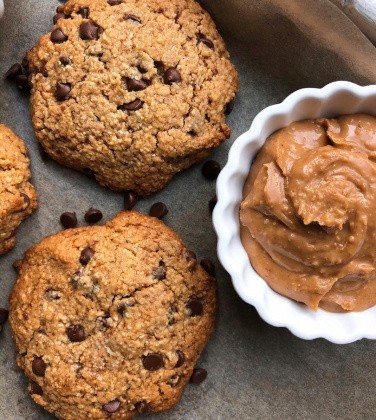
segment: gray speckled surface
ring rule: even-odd
[[[200,386],[188,386],[181,402],[177,408],[168,413],[148,417],[158,419],[331,419],[370,419],[376,416],[374,393],[376,381],[375,343],[365,340],[345,346],[337,346],[322,340],[307,342],[296,338],[286,330],[272,327],[263,322],[253,308],[242,302],[234,292],[229,278],[216,259],[216,241],[207,205],[215,190],[215,184],[203,180],[198,165],[174,178],[170,186],[162,192],[138,204],[136,209],[147,212],[152,202],[163,201],[168,205],[170,212],[164,221],[178,231],[190,248],[195,249],[200,257],[209,257],[216,261],[220,293],[220,311],[217,331],[202,357],[200,364],[209,371],[208,379]],[[268,24],[275,37],[273,41],[257,35],[262,19],[256,19],[260,2],[249,2],[249,7],[240,0],[205,0],[204,4],[212,13],[227,42],[241,76],[242,89],[230,121],[233,128],[232,139],[216,151],[213,157],[224,164],[232,141],[247,129],[256,113],[266,106],[279,101],[296,88],[306,86],[319,86],[336,79],[348,79],[362,83],[369,81],[366,76],[324,47],[314,45],[293,23],[277,14],[268,18]],[[30,245],[59,230],[59,216],[63,211],[75,210],[81,217],[92,204],[103,210],[106,219],[112,218],[122,207],[122,196],[100,187],[93,181],[73,171],[59,166],[52,161],[42,162],[39,156],[29,117],[27,96],[21,93],[12,85],[3,81],[0,76],[0,123],[7,123],[29,146],[32,164],[33,180],[39,192],[39,209],[19,230],[17,247],[9,254],[0,258],[0,306],[8,306],[7,299],[16,276],[11,266],[14,259],[19,258]],[[58,4],[56,0],[5,0],[5,18],[0,21],[0,75],[4,73],[12,63],[20,60],[41,34],[49,30],[54,9]],[[14,348],[7,325],[0,335],[0,419],[9,420],[53,418],[35,405],[26,393],[26,379],[15,363]],[[348,37],[355,45],[366,41],[351,26]],[[333,19],[334,8],[328,8],[324,19]],[[341,27],[347,22],[341,17],[333,20]],[[315,0],[318,5],[326,0]],[[275,48],[277,40],[281,47]]]

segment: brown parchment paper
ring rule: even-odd
[[[202,357],[200,365],[209,371],[208,379],[199,386],[189,385],[178,408],[166,414],[148,416],[154,419],[266,419],[310,419],[373,419],[376,414],[374,398],[376,362],[374,342],[365,340],[345,346],[333,345],[323,340],[305,341],[298,339],[286,330],[272,327],[263,322],[252,307],[242,302],[234,291],[229,277],[220,266],[216,257],[216,239],[211,223],[208,201],[215,192],[215,183],[203,180],[199,164],[176,177],[164,191],[138,204],[137,209],[146,212],[154,201],[164,201],[170,210],[165,222],[179,232],[189,247],[196,250],[199,257],[211,257],[216,263],[219,286],[220,310],[217,331]],[[376,48],[343,13],[327,0],[202,0],[202,4],[211,13],[227,43],[240,74],[242,86],[229,121],[233,129],[232,138],[213,153],[213,158],[225,164],[232,141],[249,127],[254,116],[264,107],[280,101],[295,89],[303,87],[320,87],[334,80],[349,80],[363,85],[376,82]],[[103,210],[107,221],[122,209],[122,196],[100,187],[93,181],[80,174],[49,161],[43,162],[39,155],[28,112],[28,97],[1,77],[12,63],[21,60],[25,50],[33,45],[40,35],[50,30],[54,9],[60,3],[56,0],[5,0],[5,16],[0,22],[0,122],[9,125],[29,146],[32,165],[33,181],[38,190],[40,208],[19,230],[17,247],[9,254],[0,258],[0,306],[7,307],[9,294],[16,277],[11,265],[28,247],[60,229],[59,216],[64,211],[76,211],[82,221],[84,212],[92,205]],[[7,325],[0,335],[0,420],[36,420],[52,418],[32,402],[26,391],[26,379],[16,366],[14,348]]]

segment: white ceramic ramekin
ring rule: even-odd
[[[213,213],[213,221],[218,237],[218,253],[220,261],[231,276],[235,289],[242,299],[255,307],[262,318],[271,325],[288,328],[295,335],[304,339],[324,338],[334,343],[345,344],[364,338],[376,339],[376,306],[365,311],[340,314],[327,312],[321,309],[314,313],[304,305],[295,302],[274,292],[262,278],[253,270],[240,239],[239,205],[242,199],[242,189],[254,157],[269,135],[295,121],[312,118],[337,116],[342,114],[363,113],[376,114],[376,85],[362,87],[349,82],[338,81],[330,84],[321,89],[310,88],[298,90],[286,98],[282,103],[268,107],[259,113],[254,119],[250,129],[236,140],[230,150],[228,161],[218,178],[217,185],[218,202]]]

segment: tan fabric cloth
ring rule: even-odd
[[[264,73],[271,76],[271,83],[282,79],[292,90],[303,87],[318,87],[335,80],[348,80],[361,84],[369,84],[376,83],[376,50],[374,46],[354,23],[337,7],[328,0],[201,0],[202,4],[215,18],[225,37],[234,38],[245,47],[249,56],[243,58]]]

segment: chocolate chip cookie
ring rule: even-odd
[[[37,208],[37,195],[33,186],[28,182],[31,176],[29,168],[29,159],[27,156],[27,149],[23,141],[4,125],[0,124],[0,255],[9,251],[16,245],[16,230],[23,220],[27,218]]]
[[[93,226],[66,230],[45,239],[27,252],[10,300],[10,324],[18,351],[18,363],[30,380],[29,390],[33,399],[48,411],[63,419],[103,419],[107,418],[130,419],[138,413],[168,410],[177,403],[192,373],[199,356],[213,329],[216,310],[216,292],[215,279],[198,263],[194,253],[187,250],[177,235],[156,218],[130,211],[120,213],[114,220],[103,226]]]
[[[230,61],[225,45],[209,15],[193,0],[69,0],[65,5],[58,8],[53,31],[41,37],[37,46],[30,50],[27,56],[28,62],[29,80],[32,86],[31,109],[33,123],[37,138],[51,157],[62,164],[87,173],[95,178],[103,185],[115,190],[133,190],[141,196],[146,196],[165,187],[174,174],[207,157],[213,149],[230,136],[230,129],[225,121],[226,115],[232,110],[234,97],[239,85],[237,73]]]

